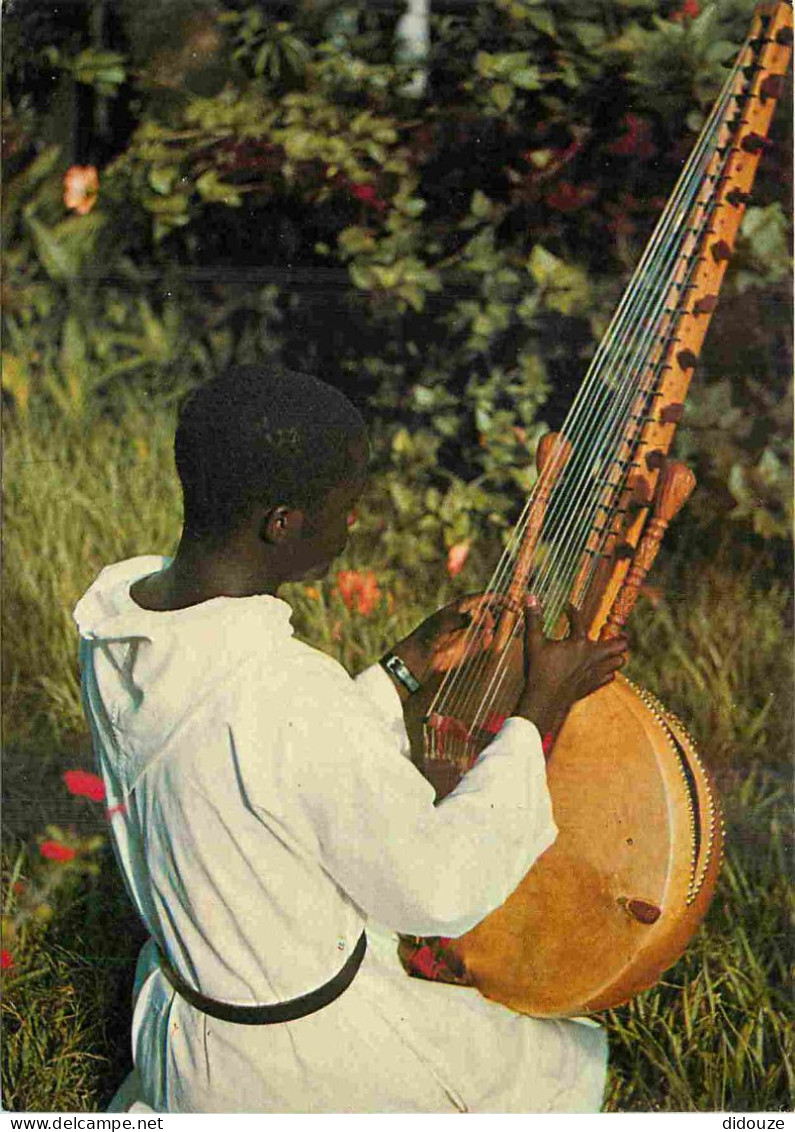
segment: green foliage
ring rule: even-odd
[[[90,48],[81,51],[73,57],[64,57],[57,47],[52,46],[45,51],[44,56],[53,68],[60,67],[78,83],[95,87],[101,95],[115,95],[118,89],[125,81],[127,77],[124,57],[116,52],[100,51]]]
[[[322,373],[377,411],[387,465],[408,437],[418,450],[405,488],[428,502],[426,556],[451,539],[506,523],[531,479],[531,456],[542,418],[556,422],[596,343],[724,73],[723,65],[745,33],[750,5],[730,0],[702,4],[699,14],[637,0],[567,6],[542,0],[509,0],[434,18],[427,99],[406,99],[406,66],[391,61],[393,24],[368,12],[299,11],[292,22],[271,20],[259,5],[211,8],[184,0],[161,47],[149,32],[161,18],[125,4],[122,11],[130,48],[59,37],[47,56],[68,80],[103,97],[137,98],[137,125],[101,170],[98,202],[87,215],[69,215],[60,197],[66,159],[53,148],[37,151],[21,99],[7,101],[4,113],[15,143],[4,203],[6,249],[4,390],[21,414],[43,398],[77,419],[98,399],[107,405],[124,385],[177,390],[229,363],[271,356]],[[765,538],[785,536],[791,452],[785,419],[786,356],[736,374],[713,367],[715,329],[691,397],[681,443],[701,474],[696,511],[708,527],[731,509],[732,519]],[[787,146],[765,156],[757,205],[749,209],[723,301],[740,300],[750,336],[771,339],[777,322],[763,298],[775,292],[786,303],[789,272],[786,213],[774,196]],[[450,506],[457,519],[436,521],[434,500],[458,476],[470,484],[468,502]],[[234,59],[218,82],[201,85],[201,66],[217,69],[220,57]],[[719,402],[726,407],[717,445],[709,425]],[[738,410],[752,403],[755,427]],[[784,104],[777,136],[787,139]]]
[[[162,409],[153,415],[146,404],[131,404],[117,420],[38,411],[6,429],[4,499],[5,511],[4,628],[4,710],[17,738],[27,731],[47,734],[48,738],[82,731],[83,719],[75,657],[74,625],[70,614],[77,599],[107,562],[141,553],[171,551],[179,530],[180,508],[171,457],[173,417]]]
[[[45,906],[49,914],[28,919],[10,938],[6,928],[3,943],[12,957],[12,967],[3,971],[2,1019],[4,1038],[2,1069],[3,1106],[6,1111],[82,1112],[103,1111],[129,1066],[129,1007],[135,951],[143,941],[105,842],[101,870],[94,875],[73,871],[65,875]],[[14,915],[19,899],[14,889],[26,892],[40,867],[24,849],[12,861],[3,856],[3,902],[6,915]]]

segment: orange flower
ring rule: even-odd
[[[65,207],[74,211],[81,215],[87,214],[94,206],[97,200],[99,188],[99,180],[97,171],[94,166],[71,166],[64,176],[64,185],[63,200]]]
[[[467,559],[470,548],[470,543],[465,541],[454,545],[449,549],[447,557],[447,572],[450,577],[454,577],[460,573]]]
[[[95,774],[81,770],[72,770],[64,773],[62,777],[68,790],[74,795],[86,797],[94,801],[103,801],[105,796],[105,788],[102,779]]]
[[[306,596],[312,600],[316,601],[320,601],[320,592],[318,588],[314,586],[306,586],[304,591]]]
[[[41,855],[47,859],[63,863],[70,861],[76,856],[76,850],[51,840],[43,842],[40,846]]]
[[[371,614],[380,600],[381,596],[376,577],[373,571],[344,570],[337,573],[337,587],[343,601],[349,610],[355,611],[364,616]]]

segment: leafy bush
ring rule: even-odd
[[[41,48],[67,85],[92,100],[88,144],[105,155],[98,192],[82,215],[64,213],[61,179],[69,158],[36,142],[36,122],[46,136],[55,108],[40,100],[33,120],[24,84],[18,77],[5,107],[14,152],[5,204],[7,241],[5,391],[18,411],[44,397],[78,418],[91,398],[108,403],[124,385],[176,390],[232,362],[272,357],[328,376],[368,410],[380,435],[379,458],[401,484],[388,499],[392,530],[424,529],[423,557],[508,524],[533,479],[532,452],[543,426],[558,422],[701,123],[749,20],[749,5],[731,0],[655,7],[642,0],[610,5],[504,0],[434,17],[424,99],[406,93],[412,65],[393,62],[394,18],[351,5],[274,20],[258,5],[228,3],[217,10],[184,0],[167,30],[149,5],[124,5],[114,33],[92,25]],[[746,216],[744,236],[691,400],[682,440],[703,481],[696,514],[712,527],[727,513],[762,537],[786,537],[789,519],[788,339],[775,304],[786,302],[789,262],[785,213],[775,197],[788,170],[786,97],[775,130],[780,146],[765,157],[757,204]],[[34,65],[12,35],[12,78]],[[113,109],[126,112],[126,129],[100,129]]]

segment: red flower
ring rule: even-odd
[[[14,964],[13,957],[9,951],[3,948],[0,952],[0,969],[7,970],[13,968]]]
[[[570,182],[561,182],[546,194],[546,201],[548,205],[557,211],[564,212],[574,211],[590,203],[596,197],[596,189],[587,185],[581,186],[576,186]]]
[[[625,130],[623,135],[607,147],[609,152],[621,156],[636,156],[642,159],[649,159],[657,153],[657,148],[651,139],[651,126],[647,120],[633,113],[627,113],[621,118],[621,123]]]
[[[361,202],[380,211],[386,207],[386,202],[379,197],[375,186],[367,183],[351,183],[349,186],[351,194]]]
[[[374,609],[380,600],[381,596],[376,577],[373,571],[344,570],[337,573],[337,587],[343,601],[349,610],[355,611],[367,617]]]
[[[69,792],[74,795],[87,797],[93,801],[103,801],[105,797],[105,788],[102,779],[95,774],[81,770],[72,770],[64,773],[62,777]]]
[[[71,166],[65,175],[63,183],[64,187],[63,200],[65,207],[74,211],[81,215],[87,214],[94,206],[98,198],[99,184],[98,174],[95,166]]]
[[[454,545],[449,549],[447,557],[447,572],[450,577],[454,577],[460,573],[464,566],[468,556],[470,548],[470,543],[466,541]]]
[[[542,748],[544,755],[548,757],[551,752],[554,742],[554,734],[550,732],[543,737],[542,744]]]
[[[700,5],[699,0],[686,0],[681,8],[671,14],[669,18],[675,22],[682,22],[686,19],[693,19],[700,14]]]
[[[76,850],[51,840],[43,842],[40,846],[41,855],[47,859],[63,863],[70,861],[76,856]]]

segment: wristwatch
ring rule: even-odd
[[[402,659],[394,653],[387,653],[379,662],[382,667],[389,673],[411,694],[415,693],[420,689],[421,684],[411,672]]]

